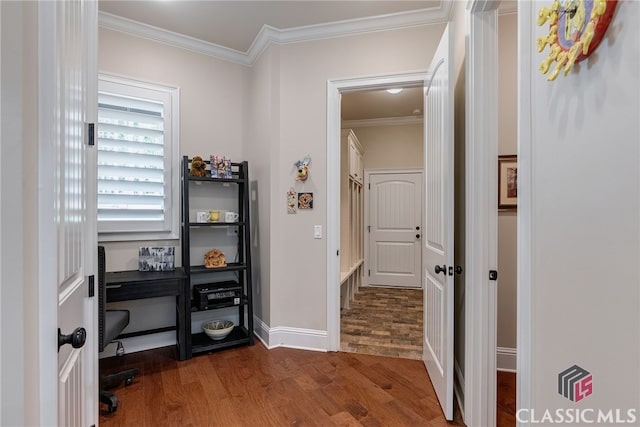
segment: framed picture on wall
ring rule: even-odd
[[[515,211],[517,208],[517,155],[504,155],[498,157],[498,211]]]

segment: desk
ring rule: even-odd
[[[176,329],[178,357],[180,361],[189,358],[187,339],[187,331],[190,331],[190,312],[187,312],[187,301],[190,301],[190,295],[187,288],[188,284],[187,277],[182,268],[177,268],[173,272],[141,272],[136,270],[113,272],[107,272],[105,277],[106,287],[106,302],[115,302],[169,296],[176,296],[176,326],[137,332],[121,335],[120,338],[136,336]]]

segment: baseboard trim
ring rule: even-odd
[[[327,352],[327,331],[297,328],[283,327],[277,327],[275,328],[270,328],[269,337],[269,348],[283,347],[300,349]]]
[[[454,395],[458,403],[458,405],[463,421],[464,419],[464,399],[465,379],[459,364],[458,365],[458,360],[454,360],[454,374],[455,378],[454,383]]]
[[[254,336],[263,343],[265,347],[270,348],[269,343],[269,328],[267,324],[261,319],[254,315]]]
[[[271,328],[264,322],[260,319],[254,316],[254,332],[260,341],[264,343],[267,348],[270,349],[282,347],[308,350],[315,351],[326,352],[328,343],[327,331],[287,327],[277,327]]]
[[[515,373],[517,370],[517,349],[511,348],[497,347],[496,352],[497,358],[496,362],[497,370],[500,371],[511,372]]]

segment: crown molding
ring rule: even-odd
[[[281,44],[293,43],[345,36],[373,32],[383,31],[444,22],[448,20],[452,6],[452,2],[441,2],[441,7],[431,8],[348,20],[291,28],[281,30],[265,24],[246,53],[251,64],[255,61],[270,42]]]
[[[423,123],[423,116],[405,116],[401,117],[378,118],[374,119],[352,120],[342,121],[341,126],[343,128],[358,128],[367,127],[390,126],[412,125],[421,124]]]
[[[111,14],[100,11],[98,15],[99,19],[99,26],[108,29],[144,38],[176,47],[248,66],[251,65],[246,54],[239,51],[174,32]]]
[[[511,0],[503,1],[505,0],[501,1],[498,7],[498,15],[500,15],[517,14],[518,8],[518,2],[513,0]]]
[[[237,63],[247,66],[251,66],[270,43],[286,44],[366,33],[390,30],[443,22],[447,21],[452,8],[452,1],[442,1],[439,7],[341,21],[286,29],[282,30],[265,24],[252,43],[247,52],[243,52],[167,30],[104,12],[99,12],[99,26],[108,29],[125,33],[193,51],[202,54]]]

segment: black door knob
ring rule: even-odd
[[[441,265],[436,265],[435,268],[435,273],[437,274],[441,273],[445,273],[446,275],[446,265],[440,266]]]
[[[60,328],[58,328],[58,352],[60,347],[66,344],[71,344],[73,348],[81,348],[85,344],[86,340],[86,330],[81,327],[77,327],[71,334],[67,335],[62,334]]]
[[[416,230],[420,230],[420,226],[416,226],[415,228]]]
[[[463,270],[463,268],[459,265],[455,267],[455,273],[458,274],[462,274]]]
[[[420,234],[416,234],[416,238],[420,239],[419,238],[422,236]]]

